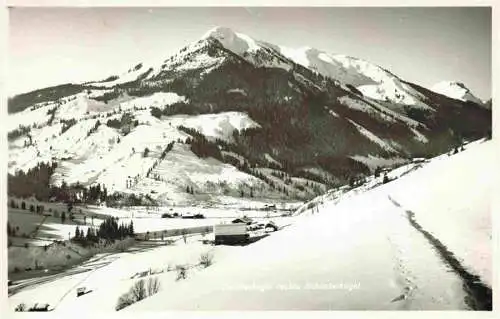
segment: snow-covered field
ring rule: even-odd
[[[100,268],[87,265],[92,271],[68,276],[21,291],[8,299],[11,310],[21,302],[47,302],[58,311],[92,311],[113,310],[120,295],[128,290],[136,279],[130,279],[135,273],[151,269],[165,271],[157,275],[162,287],[159,293],[121,311],[206,310],[397,310],[455,310],[470,309],[462,277],[452,270],[437,248],[423,234],[410,223],[409,211],[417,223],[451,252],[469,273],[476,275],[488,286],[492,286],[490,197],[493,182],[491,174],[494,164],[494,145],[489,141],[469,144],[465,151],[452,156],[442,155],[419,168],[416,164],[407,165],[389,173],[390,178],[400,177],[386,184],[380,184],[382,177],[369,179],[366,184],[350,191],[342,189],[336,191],[336,196],[326,194],[317,200],[317,209],[296,217],[293,224],[251,245],[242,247],[207,246],[202,244],[199,236],[190,237],[187,245],[178,240],[174,245],[116,254]],[[208,268],[194,267],[189,270],[187,280],[175,281],[175,272],[167,270],[179,264],[197,264],[199,255],[210,250],[214,255],[214,264]],[[94,291],[77,299],[75,288],[85,285]]]
[[[188,266],[188,278],[195,275],[200,270],[197,266],[201,254],[208,253],[214,256],[214,263],[221,261],[233,250],[241,249],[241,247],[209,246],[201,243],[201,236],[189,237],[186,244],[181,240],[176,245],[160,246],[139,246],[128,252],[109,255],[105,254],[97,255],[85,263],[62,274],[54,275],[55,279],[43,282],[13,295],[9,299],[9,305],[12,310],[20,303],[31,305],[36,302],[41,304],[48,303],[58,311],[73,311],[77,309],[84,312],[91,311],[114,311],[119,296],[127,291],[136,281],[137,273],[151,270],[157,274],[161,281],[161,289],[166,292],[175,284],[176,273],[175,266],[184,265]],[[85,287],[93,292],[77,298],[75,290],[79,287]],[[30,279],[23,281],[17,281],[15,285],[21,285],[34,280]]]
[[[292,218],[281,216],[284,211],[268,211],[238,207],[205,207],[188,206],[171,208],[163,207],[157,210],[142,208],[119,209],[103,207],[96,207],[83,210],[83,214],[76,217],[76,223],[68,219],[62,224],[60,218],[48,217],[17,209],[10,209],[8,220],[11,225],[20,228],[17,232],[18,236],[35,234],[33,238],[12,237],[14,246],[23,246],[25,242],[35,246],[42,246],[55,240],[67,240],[69,236],[73,237],[77,226],[86,233],[89,227],[98,227],[106,216],[119,217],[119,222],[127,224],[133,221],[135,233],[156,232],[160,233],[165,232],[170,236],[170,231],[203,227],[210,227],[216,224],[230,222],[234,219],[245,216],[264,221],[272,221],[279,225],[287,225],[291,223]],[[162,213],[176,213],[180,216],[191,214],[202,214],[206,217],[202,219],[168,218],[161,218]],[[85,226],[82,216],[87,216]],[[99,216],[92,219],[91,216]]]

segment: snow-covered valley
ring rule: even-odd
[[[203,243],[213,234],[191,236],[185,241],[178,237],[173,243],[156,245],[152,242],[140,242],[125,252],[97,256],[81,265],[44,280],[31,279],[33,283],[19,281],[13,285],[26,285],[8,299],[12,310],[21,303],[48,303],[55,312],[77,312],[113,311],[120,296],[137,281],[136,273],[147,272],[146,276],[159,278],[160,288],[158,293],[125,308],[120,311],[221,310],[446,310],[485,309],[491,306],[492,268],[491,216],[490,207],[495,150],[492,142],[483,140],[467,145],[464,151],[454,155],[445,154],[424,163],[409,164],[387,173],[390,182],[384,184],[381,177],[369,177],[364,184],[352,189],[346,188],[331,191],[300,207],[290,220],[290,225],[248,246],[214,246]],[[205,268],[200,265],[200,256],[208,252],[213,256],[213,264]],[[185,279],[177,280],[176,265],[189,265]],[[92,291],[80,297],[76,297],[76,289],[83,286]],[[114,214],[129,215],[118,211]]]
[[[483,101],[460,81],[444,81],[429,89],[408,81],[384,67],[360,58],[310,47],[292,48],[263,41],[225,27],[215,27],[193,41],[183,42],[184,47],[154,63],[143,62],[103,79],[52,86],[8,98],[7,228],[9,309],[15,311],[50,311],[67,314],[107,311],[227,310],[491,310],[493,280],[491,203],[496,154],[492,138],[492,100]]]

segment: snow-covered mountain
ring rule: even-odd
[[[483,105],[486,103],[480,99],[473,94],[470,89],[466,87],[464,83],[453,81],[443,81],[434,85],[431,89],[433,91],[449,97],[455,99],[466,102],[471,102],[475,103],[479,105]]]
[[[52,177],[52,183],[105,184],[108,189],[120,192],[150,194],[163,201],[210,199],[214,196],[257,196],[310,198],[334,185],[342,184],[355,177],[373,171],[376,166],[403,162],[414,156],[429,156],[447,151],[462,139],[474,139],[486,135],[491,126],[491,111],[484,108],[439,94],[405,81],[381,67],[360,59],[327,53],[311,48],[294,50],[257,40],[224,27],[216,27],[159,64],[150,65],[139,63],[123,73],[101,80],[79,84],[68,84],[19,95],[9,100],[9,173],[32,168],[41,162],[57,162],[58,166]],[[185,193],[186,187],[195,187],[196,195]]]
[[[280,47],[280,52],[297,63],[314,70],[325,76],[336,79],[342,83],[352,85],[365,96],[377,100],[406,105],[410,105],[432,110],[432,108],[422,101],[426,98],[417,91],[412,88],[395,75],[379,66],[364,60],[340,54],[332,54],[312,48],[307,47],[296,50],[284,47]]]

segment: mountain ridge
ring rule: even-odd
[[[456,99],[466,102],[470,101],[479,105],[484,106],[486,103],[473,94],[471,91],[464,83],[456,81],[442,81],[438,83],[431,87],[431,90],[437,93]]]
[[[445,152],[465,140],[483,137],[491,123],[491,112],[472,103],[452,99],[401,79],[389,71],[363,60],[325,53],[315,49],[303,49],[315,58],[313,66],[307,65],[290,51],[285,55],[281,47],[256,40],[226,28],[219,27],[210,30],[198,40],[186,46],[155,67],[140,63],[129,69],[124,76],[112,76],[104,80],[46,89],[46,97],[37,90],[31,101],[29,93],[20,97],[27,109],[11,114],[9,141],[9,172],[32,167],[42,158],[53,160],[61,164],[55,173],[57,184],[66,179],[83,183],[103,182],[111,189],[128,192],[133,190],[123,188],[124,181],[115,181],[124,173],[110,166],[119,164],[138,175],[144,191],[164,183],[162,198],[174,191],[169,182],[152,173],[166,158],[159,152],[173,142],[174,157],[187,158],[208,168],[206,160],[211,157],[222,163],[209,162],[210,171],[232,167],[252,177],[243,177],[235,184],[229,178],[224,181],[234,186],[202,186],[197,190],[202,193],[229,192],[236,196],[243,184],[248,195],[258,183],[261,195],[276,193],[280,196],[313,196],[320,189],[312,190],[311,185],[325,189],[334,185],[340,185],[376,169],[375,162],[398,163],[416,156],[428,156]],[[182,167],[175,177],[177,192],[189,185],[199,185],[186,173],[187,167]],[[89,149],[103,142],[108,145],[99,155],[108,166],[103,167]],[[89,142],[88,152],[70,151],[71,143]],[[48,137],[55,140],[66,139],[70,143],[56,151]],[[159,148],[148,156],[138,157],[138,148]],[[209,124],[224,134],[213,134],[201,128]],[[80,130],[61,129],[69,124],[81,126]],[[136,150],[128,155],[123,143]],[[305,178],[302,184],[294,184],[294,178]],[[257,124],[252,126],[242,125],[246,120]],[[342,81],[332,76],[344,73]],[[208,179],[217,184],[212,174]],[[170,174],[165,167],[161,174]],[[219,136],[231,136],[223,141]]]

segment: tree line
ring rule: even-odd
[[[88,227],[86,234],[77,225],[74,236],[71,240],[82,243],[87,243],[91,242],[96,243],[101,239],[108,240],[106,241],[122,240],[128,237],[132,237],[135,235],[133,221],[127,224],[124,223],[118,224],[118,218],[112,217],[108,217],[98,226],[100,227],[96,230],[92,227]]]
[[[190,135],[186,140],[186,144],[190,144],[190,150],[200,158],[212,157],[221,161],[223,160],[223,158],[218,145],[214,142],[210,141],[200,132],[194,129],[190,128],[180,125],[178,129]]]
[[[50,179],[52,175],[57,167],[57,163],[53,162],[54,163],[38,163],[35,167],[30,169],[26,172],[21,170],[16,171],[15,174],[8,174],[8,194],[12,196],[21,197],[28,197],[34,195],[39,200],[48,200],[51,194],[50,187]]]

